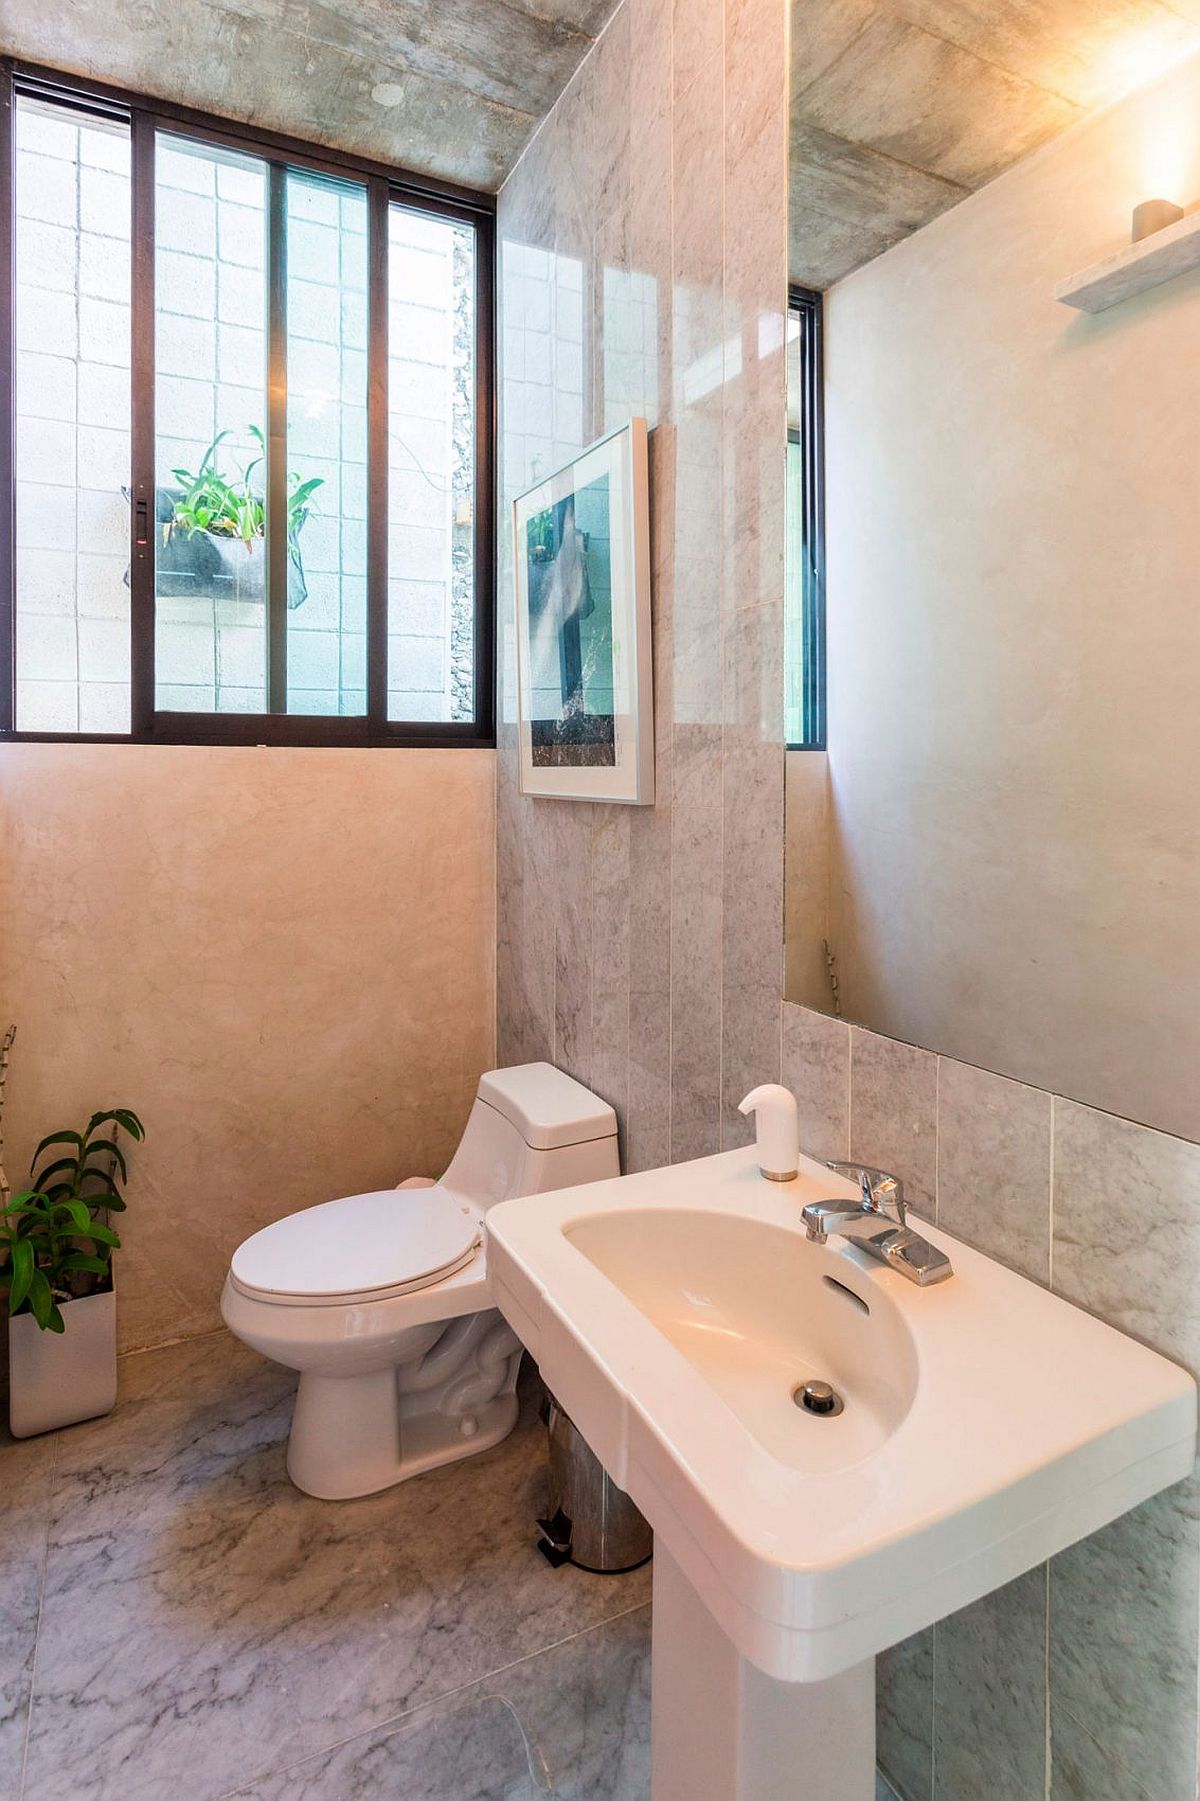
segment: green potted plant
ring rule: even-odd
[[[14,1436],[25,1437],[107,1413],[116,1401],[116,1321],[113,1253],[121,1244],[109,1218],[125,1209],[120,1183],[127,1180],[127,1162],[116,1138],[122,1129],[135,1142],[144,1139],[143,1124],[131,1109],[117,1108],[93,1114],[83,1131],[54,1131],[39,1144],[31,1166],[33,1186],[15,1196],[0,1188],[0,1290],[7,1294],[10,1365],[10,1425]]]
[[[160,596],[233,599],[262,602],[265,597],[265,554],[266,512],[262,474],[266,445],[260,427],[250,424],[245,432],[258,448],[243,466],[227,475],[221,471],[219,451],[231,432],[222,431],[209,446],[196,470],[181,466],[172,470],[176,487],[157,489],[156,589]],[[324,482],[319,476],[304,480],[293,470],[287,477],[288,607],[294,609],[307,597],[300,542],[301,532],[314,507],[314,496]]]

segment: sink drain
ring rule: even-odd
[[[844,1403],[841,1397],[827,1382],[817,1380],[804,1382],[793,1390],[792,1399],[797,1406],[819,1417],[835,1417],[844,1410]]]

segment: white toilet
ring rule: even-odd
[[[442,1180],[411,1179],[390,1190],[332,1200],[295,1213],[255,1233],[235,1251],[220,1303],[228,1328],[250,1346],[300,1374],[287,1457],[288,1473],[299,1488],[320,1498],[341,1499],[371,1494],[417,1473],[489,1448],[509,1434],[517,1417],[516,1381],[521,1344],[488,1299],[482,1219],[495,1202],[619,1175],[617,1124],[612,1108],[553,1065],[533,1063],[484,1074],[460,1145]]]

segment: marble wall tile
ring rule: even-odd
[[[762,1081],[778,1081],[781,1064],[780,996],[783,982],[783,899],[781,862],[769,853],[782,839],[784,758],[781,745],[756,743],[725,732],[722,793],[723,814],[722,987],[724,998],[722,1025],[722,1148],[753,1141],[753,1122],[739,1114],[738,1105],[747,1092]]]
[[[672,1051],[670,1149],[672,1162],[708,1154],[720,1149],[723,1000],[722,985],[723,932],[722,927],[723,878],[722,743],[720,727],[677,727],[674,736],[671,867],[671,1037]]]
[[[136,1107],[148,1132],[133,1161],[119,1277],[119,1331],[127,1347],[212,1328],[230,1253],[253,1230],[306,1204],[444,1169],[464,1125],[477,1079],[494,1058],[494,753],[474,750],[415,750],[396,757],[349,749],[56,744],[6,745],[0,771],[5,854],[0,862],[0,988],[5,1016],[17,1022],[5,1120],[10,1173],[24,1169],[40,1136],[114,1102]],[[96,825],[98,788],[120,844]],[[60,881],[61,844],[72,844],[74,880]]]
[[[1058,1556],[1051,1565],[1049,1679],[1053,1736],[1064,1713],[1099,1745],[1106,1760],[1145,1788],[1152,1801],[1170,1801],[1196,1793],[1198,1621],[1200,1617],[1200,1483],[1191,1477]]]
[[[710,58],[684,93],[676,92],[673,116],[673,256],[672,323],[673,409],[676,431],[674,511],[675,533],[672,641],[675,719],[684,724],[716,724],[722,719],[722,475],[724,444],[725,327],[723,305],[723,168],[720,138],[713,131],[714,113],[721,114],[724,69],[719,53]]]
[[[548,800],[534,801],[538,829],[546,856],[542,898],[551,900],[554,923],[554,1062],[587,1086],[593,1080],[592,983],[593,912],[592,907],[592,810]]]
[[[851,1026],[851,1156],[896,1174],[904,1180],[907,1201],[919,1215],[932,1219],[935,1212],[936,1172],[937,1060],[933,1053]]]
[[[631,809],[613,806],[595,809],[591,854],[592,958],[592,1086],[614,1107],[627,1129],[630,1077],[631,947],[631,876],[630,843]],[[622,1167],[628,1167],[626,1129],[622,1135]]]
[[[934,1672],[935,1668],[934,1633],[932,1627],[883,1652],[877,1660],[877,1751],[879,1766],[905,1801],[933,1801]]]
[[[801,1149],[805,1154],[820,1159],[849,1157],[849,1027],[846,1022],[785,1002],[783,1006],[782,1049],[782,1083],[796,1095],[799,1111]]]
[[[937,1219],[948,1231],[1045,1285],[1050,1278],[1050,1217],[1051,1097],[1043,1092],[944,1057],[938,1068],[937,1172]]]
[[[964,1797],[986,1795],[989,1801],[1027,1801],[1044,1795],[1046,1776],[1046,1673],[1047,1577],[1045,1567],[1036,1569],[935,1625],[937,1682],[935,1716],[934,1801],[963,1801]]]
[[[1054,1100],[1053,1282],[1054,1290],[1200,1373],[1200,1291],[1194,1275],[1200,1264],[1200,1147],[1064,1099]]]
[[[1095,1739],[1062,1707],[1054,1707],[1051,1742],[1050,1801],[1152,1801],[1149,1793],[1132,1774],[1112,1761]]]

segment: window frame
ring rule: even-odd
[[[801,542],[809,552],[812,589],[812,613],[809,622],[813,647],[812,692],[804,709],[814,721],[814,730],[803,742],[787,742],[788,751],[826,750],[827,735],[824,370],[823,365],[823,294],[819,291],[791,283],[788,295],[788,317],[797,316],[800,324],[800,349],[801,429],[788,429],[788,443],[801,446],[802,480]],[[790,549],[793,522],[789,519],[787,529]]]
[[[495,744],[496,694],[495,458],[496,454],[495,296],[495,196],[404,171],[348,153],[10,58],[0,58],[0,488],[0,740],[20,742],[296,745],[300,746],[491,747]],[[159,129],[265,158],[271,168],[289,167],[366,182],[369,226],[367,590],[367,711],[358,716],[174,712],[155,709],[155,605],[153,544],[138,544],[138,501],[153,507],[155,486],[154,142]],[[15,483],[16,479],[14,186],[16,98],[18,94],[129,122],[131,151],[131,462],[130,549],[131,727],[128,733],[36,732],[15,729],[16,653]],[[469,721],[391,721],[387,718],[388,540],[388,211],[393,204],[471,225],[475,234],[476,329],[475,333],[474,718]]]

